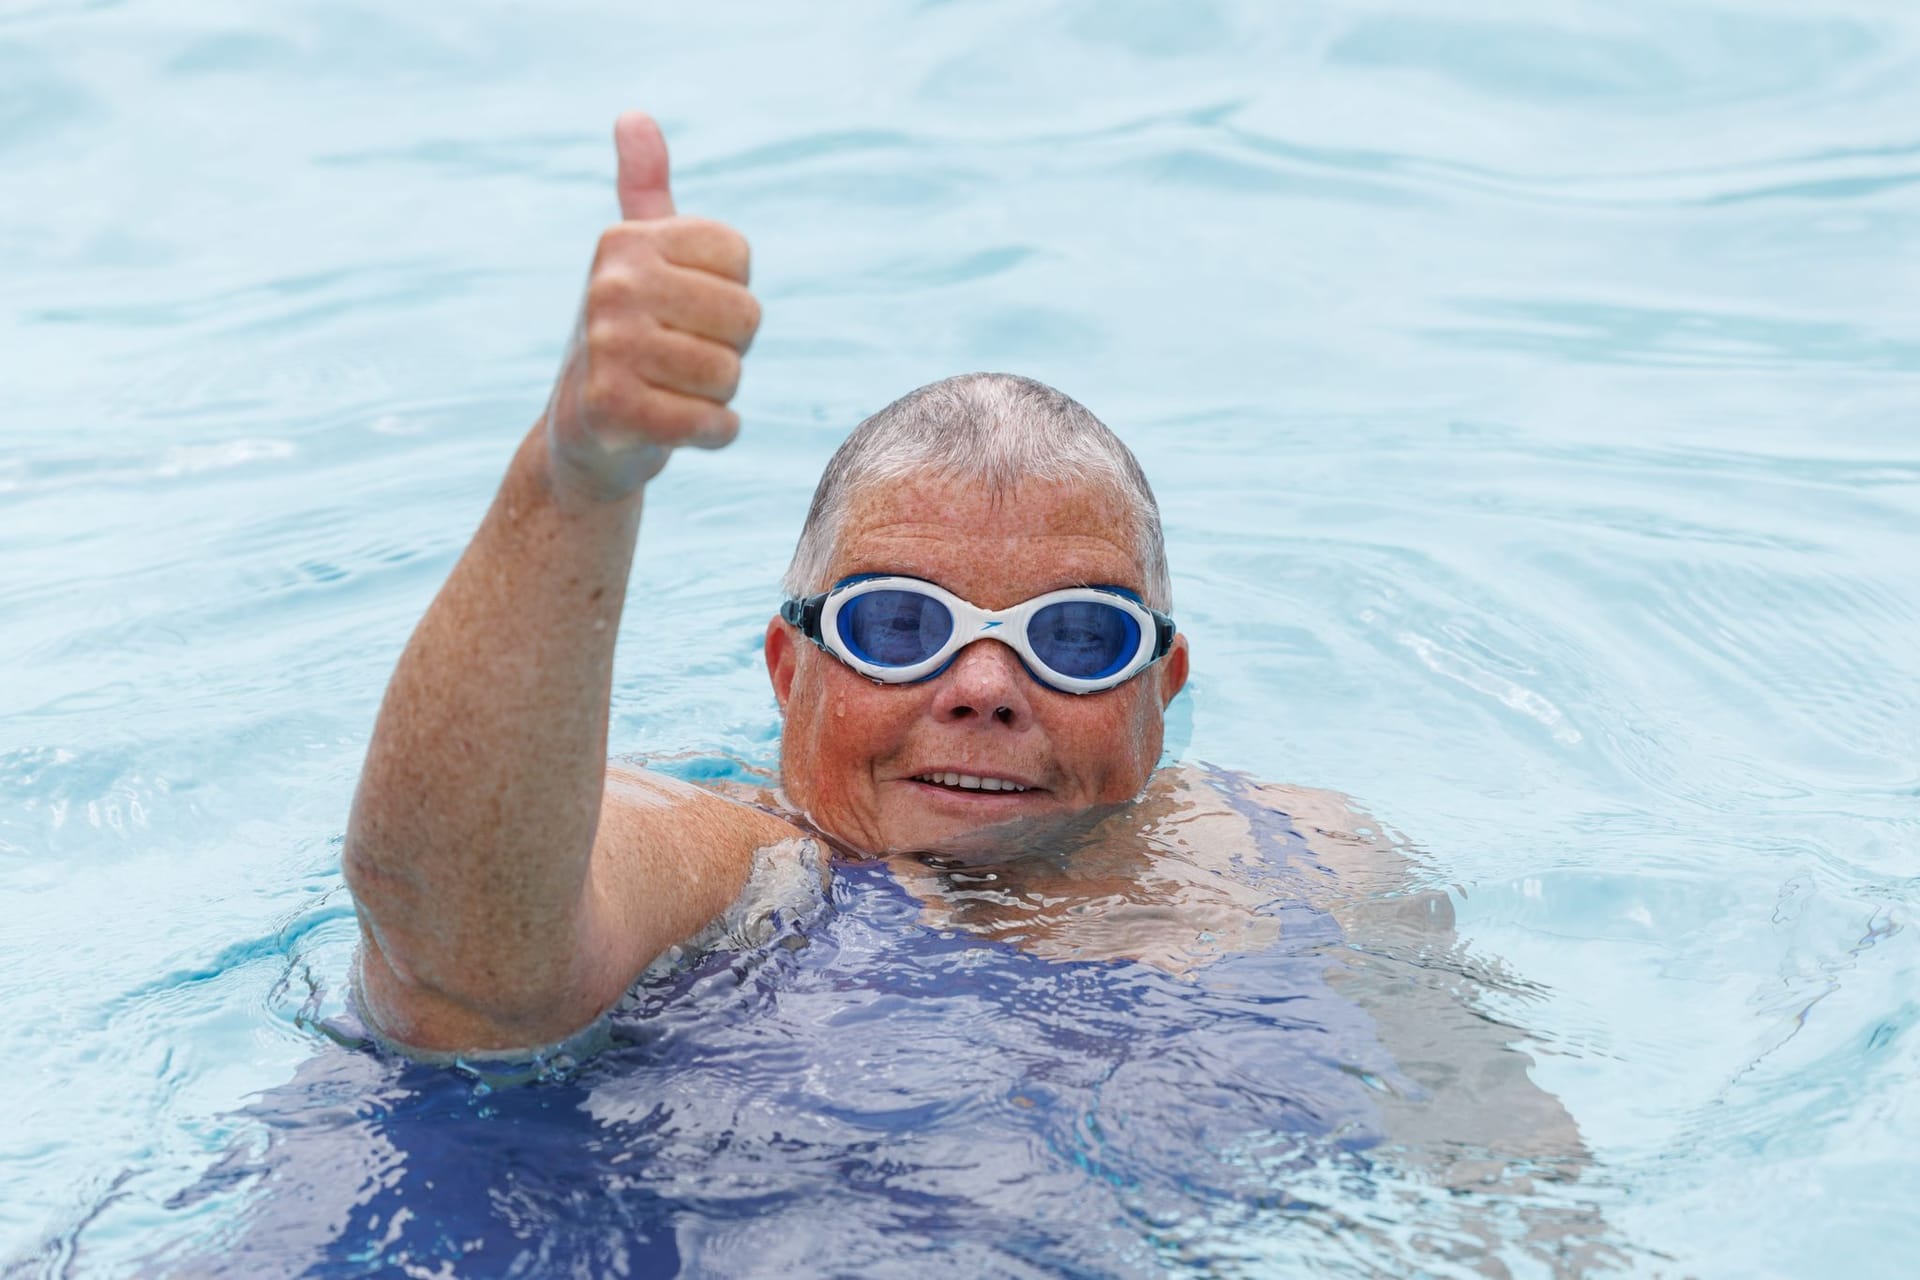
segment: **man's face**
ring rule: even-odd
[[[985,828],[1015,824],[992,835],[1014,837],[1095,806],[1125,802],[1138,794],[1159,760],[1165,707],[1186,681],[1187,649],[1184,635],[1165,659],[1115,689],[1088,695],[1060,693],[1035,682],[1009,647],[991,639],[972,643],[936,678],[915,684],[877,685],[805,640],[796,629],[776,617],[767,632],[766,659],[784,719],[781,765],[788,798],[826,832],[866,852],[960,849]],[[870,487],[855,494],[824,586],[859,573],[901,574],[931,581],[982,608],[997,611],[1065,586],[1114,585],[1144,593],[1145,584],[1125,506],[1105,488],[1028,482],[996,503],[982,488],[931,478]],[[1031,788],[1023,792],[962,790],[929,778],[947,773],[993,778]]]

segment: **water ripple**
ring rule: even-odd
[[[1844,323],[1727,312],[1566,299],[1453,299],[1455,310],[1494,322],[1423,329],[1424,335],[1445,344],[1476,349],[1510,351],[1574,361],[1697,368],[1775,370],[1834,366],[1861,371],[1920,372],[1920,342],[1900,339]]]
[[[265,279],[239,286],[172,299],[150,299],[136,303],[113,302],[85,303],[39,308],[27,313],[29,323],[104,329],[149,329],[204,328],[213,334],[264,334],[300,330],[368,308],[385,309],[456,297],[494,274],[483,268],[412,262],[375,264]]]
[[[1328,61],[1371,71],[1416,72],[1451,81],[1477,93],[1530,105],[1603,102],[1621,111],[1650,112],[1774,100],[1824,88],[1848,73],[1885,58],[1884,28],[1857,20],[1797,16],[1791,19],[1679,4],[1640,16],[1628,8],[1613,19],[1579,26],[1498,20],[1479,13],[1472,20],[1401,13],[1355,20],[1327,49]]]

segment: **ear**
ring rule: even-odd
[[[1163,708],[1171,703],[1186,684],[1189,672],[1189,643],[1184,633],[1177,633],[1170,650],[1160,664],[1161,689]]]
[[[784,715],[796,672],[799,655],[794,628],[776,615],[770,620],[765,634],[764,657],[775,697]]]

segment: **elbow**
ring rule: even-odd
[[[376,845],[350,824],[342,853],[342,871],[362,926],[363,937],[391,962],[419,950],[421,926],[425,921],[423,886],[399,869],[393,860],[379,856]]]
[[[362,1012],[379,1035],[403,1048],[431,1052],[511,1052],[556,1043],[591,1023],[604,1009],[592,996],[595,985],[571,970],[564,947],[536,956],[502,930],[438,909],[422,888],[377,859],[355,854],[350,844],[343,860],[362,930],[356,982]]]
[[[464,1004],[467,984],[459,981],[462,957],[458,954],[459,930],[448,930],[436,909],[430,888],[371,828],[357,802],[342,849],[342,870],[361,925],[362,953],[358,971],[383,1034],[410,1044],[425,1044],[401,1030],[411,1019],[402,1016],[396,1023],[390,1013],[445,1004]]]
[[[600,1005],[555,998],[551,991],[536,999],[523,998],[523,993],[468,983],[448,983],[429,972],[397,962],[377,941],[363,919],[362,948],[355,965],[355,999],[370,1028],[394,1047],[410,1055],[480,1053],[518,1054],[556,1045],[589,1027],[604,1010]]]

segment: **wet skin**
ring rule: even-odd
[[[1122,804],[1141,794],[1161,754],[1164,709],[1187,681],[1188,645],[1182,634],[1166,658],[1117,688],[1083,696],[1054,691],[1031,678],[1011,648],[991,638],[974,642],[933,680],[890,686],[867,679],[804,639],[793,626],[776,618],[767,628],[766,661],[783,717],[783,779],[788,801],[823,831],[851,848],[870,853],[910,850],[959,853],[982,844],[1021,839],[1094,808]],[[1120,585],[1143,595],[1146,587],[1124,505],[1105,489],[1030,481],[999,497],[981,487],[922,477],[859,491],[843,525],[827,579],[816,591],[854,574],[891,573],[926,579],[985,609],[1004,609],[1049,591],[1082,585]],[[926,778],[949,773],[996,779],[1027,790],[962,790]]]

